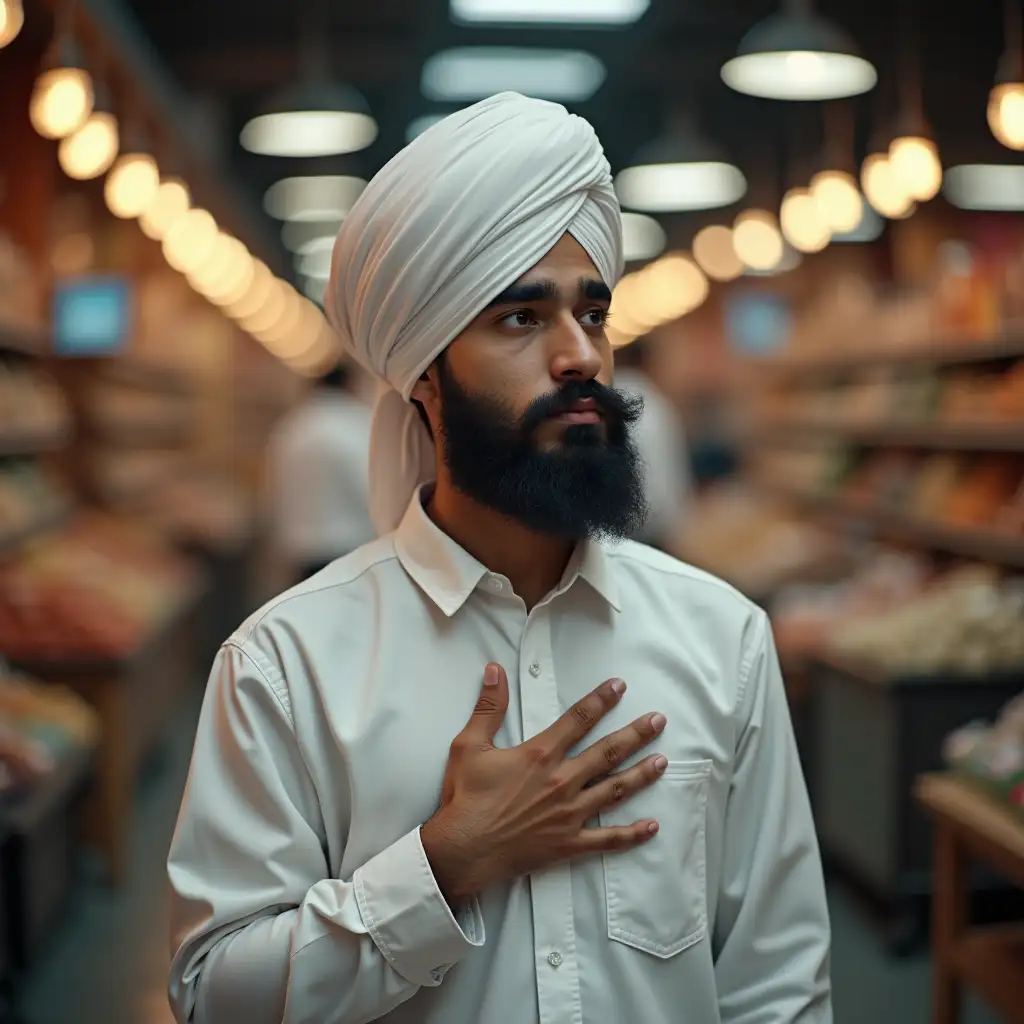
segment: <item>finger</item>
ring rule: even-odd
[[[495,663],[489,663],[485,668],[483,686],[473,711],[462,734],[482,743],[491,743],[503,722],[508,707],[509,693],[507,676],[503,667]]]
[[[572,856],[629,850],[651,840],[657,833],[659,829],[657,821],[650,819],[641,819],[630,825],[598,828],[583,828],[573,843]]]
[[[592,729],[619,701],[626,688],[625,681],[616,678],[608,680],[576,703],[548,728],[535,737],[535,742],[550,746],[558,756],[562,757]]]
[[[662,732],[666,723],[665,717],[658,712],[642,716],[624,727],[604,737],[587,748],[570,761],[569,767],[575,777],[582,785],[615,769],[634,753],[647,745]]]
[[[594,817],[598,812],[610,808],[657,781],[663,775],[668,763],[664,755],[652,755],[630,768],[613,774],[599,782],[583,790],[580,797],[582,810],[587,819]]]

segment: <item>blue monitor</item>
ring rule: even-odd
[[[120,352],[128,341],[131,328],[131,290],[127,279],[117,275],[92,275],[59,280],[55,284],[53,298],[54,348],[56,355],[70,357],[90,357],[111,355]]]

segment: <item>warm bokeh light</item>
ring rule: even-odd
[[[856,181],[852,175],[839,170],[828,170],[817,173],[811,180],[809,190],[817,206],[820,215],[832,233],[836,234],[852,232],[860,225],[864,212],[864,204]]]
[[[118,123],[114,115],[105,111],[94,111],[81,127],[61,141],[58,150],[59,163],[66,174],[75,180],[89,180],[106,172],[111,166],[118,153],[119,145]]]
[[[733,246],[737,255],[746,266],[757,271],[772,271],[781,263],[785,250],[784,241],[776,219],[769,211],[752,209],[739,214],[734,223],[732,235]]]
[[[904,136],[894,140],[889,147],[889,159],[893,172],[912,200],[926,201],[931,199],[938,193],[942,183],[942,168],[937,147],[930,139],[918,136]]]
[[[89,73],[82,68],[62,67],[43,72],[36,81],[30,103],[30,120],[36,131],[45,138],[58,139],[63,138],[80,128],[92,112],[94,100],[93,84]]]
[[[117,217],[126,219],[140,216],[154,199],[159,188],[159,172],[155,161],[151,155],[140,153],[123,154],[115,163],[106,178],[104,192],[108,209]]]
[[[803,188],[794,188],[787,192],[782,202],[780,210],[780,226],[786,240],[797,250],[806,253],[819,252],[827,246],[831,238],[831,232],[821,213],[817,203],[809,191]]]
[[[209,300],[219,306],[227,307],[238,302],[244,297],[254,280],[256,263],[242,243],[235,240],[235,255],[230,268],[223,277],[207,284],[204,293]]]
[[[263,262],[258,260],[252,260],[253,273],[241,296],[223,304],[230,316],[237,320],[250,316],[260,309],[271,290],[275,287],[276,279]]]
[[[887,154],[874,153],[866,158],[862,167],[861,182],[865,197],[874,209],[883,216],[890,219],[900,219],[909,215],[915,207],[913,199],[893,170]]]
[[[190,283],[199,291],[205,295],[208,289],[212,288],[230,272],[237,257],[237,252],[235,248],[236,240],[226,233],[218,232],[212,244],[208,246],[205,258],[189,270],[187,274]]]
[[[619,336],[634,338],[644,335],[659,323],[657,317],[650,314],[650,310],[646,308],[640,286],[640,271],[622,277],[614,290],[609,313],[609,324]]]
[[[0,0],[0,49],[10,44],[19,35],[24,23],[24,13],[21,0]]]
[[[267,288],[263,296],[263,300],[254,311],[236,318],[239,326],[248,332],[257,336],[273,326],[286,311],[290,286],[275,277],[271,286]]]
[[[644,304],[650,316],[655,317],[659,323],[666,323],[679,318],[699,307],[705,300],[709,292],[708,280],[703,272],[689,256],[681,253],[671,253],[656,261],[640,272],[640,292]]]
[[[1015,83],[998,84],[991,90],[987,110],[988,124],[994,136],[1002,145],[1014,150],[1024,150],[1024,83]]]
[[[698,232],[693,241],[693,255],[697,263],[708,276],[716,281],[727,282],[738,278],[743,272],[744,266],[735,251],[731,229],[723,225],[710,225]]]
[[[147,236],[160,242],[165,236],[172,225],[189,210],[191,201],[189,190],[183,181],[176,178],[166,178],[160,185],[154,197],[139,218],[140,227]]]
[[[163,253],[169,265],[180,272],[187,273],[200,266],[209,256],[218,238],[218,228],[212,215],[204,209],[194,208],[175,220],[166,233],[163,242]]]

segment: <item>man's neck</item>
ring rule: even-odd
[[[443,474],[438,480],[426,508],[427,513],[437,526],[492,572],[505,576],[510,582],[515,592],[530,610],[556,587],[562,577],[573,551],[574,543],[535,532],[513,519],[485,507],[455,489]]]

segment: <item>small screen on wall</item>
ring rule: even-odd
[[[54,347],[57,355],[70,357],[102,356],[120,352],[128,340],[131,320],[131,290],[127,281],[118,275],[95,275],[58,280],[55,284],[53,296]]]

